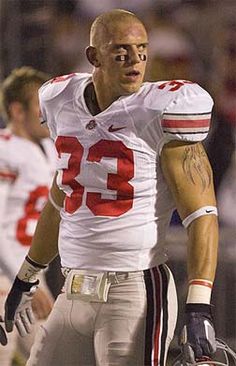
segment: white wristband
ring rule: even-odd
[[[182,222],[183,226],[186,228],[190,225],[192,221],[193,221],[197,218],[204,215],[214,215],[218,216],[218,212],[216,207],[214,206],[203,206],[192,213],[185,218]]]
[[[36,281],[37,279],[37,275],[39,272],[47,267],[46,265],[42,265],[38,264],[33,261],[27,256],[24,261],[17,275],[18,278],[23,281],[32,283]]]
[[[186,303],[195,303],[210,304],[211,299],[212,287],[213,283],[211,281],[202,279],[194,279],[189,282],[189,286],[187,299]]]

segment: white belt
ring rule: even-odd
[[[109,289],[112,284],[117,284],[125,280],[139,276],[143,276],[143,271],[119,272],[114,272],[110,271],[104,272],[85,270],[71,269],[63,267],[62,270],[63,275],[66,277],[65,286],[66,293],[69,300],[73,300],[78,299],[89,302],[107,302],[107,298]]]

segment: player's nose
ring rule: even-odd
[[[139,51],[137,49],[131,48],[129,51],[128,57],[129,55],[129,60],[130,64],[133,64],[131,65],[135,64],[140,63]]]

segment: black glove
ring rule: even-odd
[[[27,282],[23,281],[16,277],[11,289],[7,297],[5,304],[5,325],[7,333],[13,330],[14,323],[15,324],[20,335],[23,336],[30,333],[32,326],[34,323],[34,316],[31,305],[31,300],[33,295],[37,288],[39,281],[33,282]]]
[[[196,362],[196,360],[203,359],[206,357],[210,357],[216,350],[216,346],[215,331],[213,325],[211,310],[211,305],[205,304],[190,303],[186,304],[184,326],[181,335],[180,339],[180,343],[182,351],[183,358],[186,364],[188,363],[192,364]]]
[[[8,343],[6,333],[2,326],[0,324],[0,344],[4,345],[4,346]],[[3,320],[1,315],[0,318],[0,322],[4,321]]]

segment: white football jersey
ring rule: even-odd
[[[59,156],[57,165],[59,186],[66,194],[64,208],[61,213],[62,220],[60,225],[59,250],[63,267],[116,271],[129,271],[146,269],[164,262],[166,258],[164,246],[165,234],[174,206],[173,201],[160,169],[159,158],[163,145],[170,140],[201,141],[207,136],[213,102],[209,94],[197,84],[182,80],[167,82],[144,83],[138,92],[128,96],[121,96],[105,110],[95,116],[90,113],[84,100],[84,91],[87,85],[93,81],[90,74],[72,74],[53,79],[42,86],[39,95],[42,119],[47,122]]]
[[[0,189],[1,193],[0,216],[0,227],[1,231],[0,238],[0,266],[11,279],[17,271],[29,249],[40,213],[47,199],[49,190],[55,170],[56,153],[54,145],[51,139],[44,139],[40,142],[45,152],[36,144],[30,141],[12,134],[6,129],[0,131]]]

